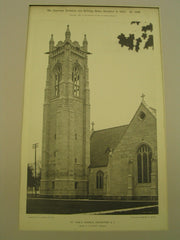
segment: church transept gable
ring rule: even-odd
[[[156,176],[157,174],[156,170],[157,158],[157,144],[156,121],[155,110],[147,106],[143,101],[140,105],[118,144],[112,153],[111,158],[109,158],[109,165],[108,165],[111,170],[110,179],[110,186],[117,186],[116,188],[112,187],[110,192],[114,195],[128,195],[130,196],[135,195],[143,196],[147,195],[151,195],[151,176]],[[155,184],[155,180],[153,180],[153,184]],[[153,175],[151,175],[153,171]]]
[[[116,149],[117,150],[119,150],[123,148],[131,148],[132,150],[132,146],[136,145],[138,147],[139,144],[145,142],[149,142],[149,144],[153,144],[156,143],[156,137],[157,139],[156,132],[156,111],[155,109],[150,107],[143,101],[140,105],[130,123],[129,124],[127,129]]]

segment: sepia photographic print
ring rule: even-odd
[[[163,88],[159,14],[159,8],[108,7],[82,6],[31,6],[29,10],[29,21],[27,43],[22,140],[21,169],[20,217],[20,229],[25,230],[76,230],[80,231],[95,230],[161,230],[167,228],[166,175],[166,156],[165,152]]]

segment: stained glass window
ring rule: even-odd
[[[152,151],[150,147],[145,144],[144,144],[140,146],[137,153],[137,160],[138,178],[138,183],[147,183],[151,182],[151,167],[152,155]]]

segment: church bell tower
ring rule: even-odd
[[[42,172],[40,192],[41,195],[50,196],[56,196],[64,198],[86,198],[88,194],[88,168],[90,161],[90,107],[89,92],[88,69],[88,43],[85,34],[82,46],[76,41],[71,42],[71,34],[69,28],[69,24],[65,33],[65,41],[59,41],[56,46],[52,34],[49,43],[49,58],[47,70],[47,77],[46,82],[44,103],[43,124],[42,151]]]

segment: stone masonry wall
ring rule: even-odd
[[[110,160],[109,167],[111,168],[110,181],[110,191],[112,195],[125,196],[129,196],[128,189],[129,187],[133,187],[132,188],[131,196],[151,196],[155,194],[157,197],[157,164],[152,164],[153,167],[152,172],[155,176],[151,183],[138,183],[137,162],[137,151],[139,146],[144,143],[149,145],[151,148],[153,153],[152,160],[157,162],[157,144],[156,123],[156,119],[142,103],[139,109],[132,120],[126,132],[118,146],[114,151],[111,159]],[[139,115],[142,110],[146,115],[146,116],[143,120],[139,118]],[[129,175],[132,179],[132,186],[129,186],[128,179]],[[156,193],[151,191],[152,185],[154,185],[156,189]],[[132,164],[132,166],[129,165]]]

